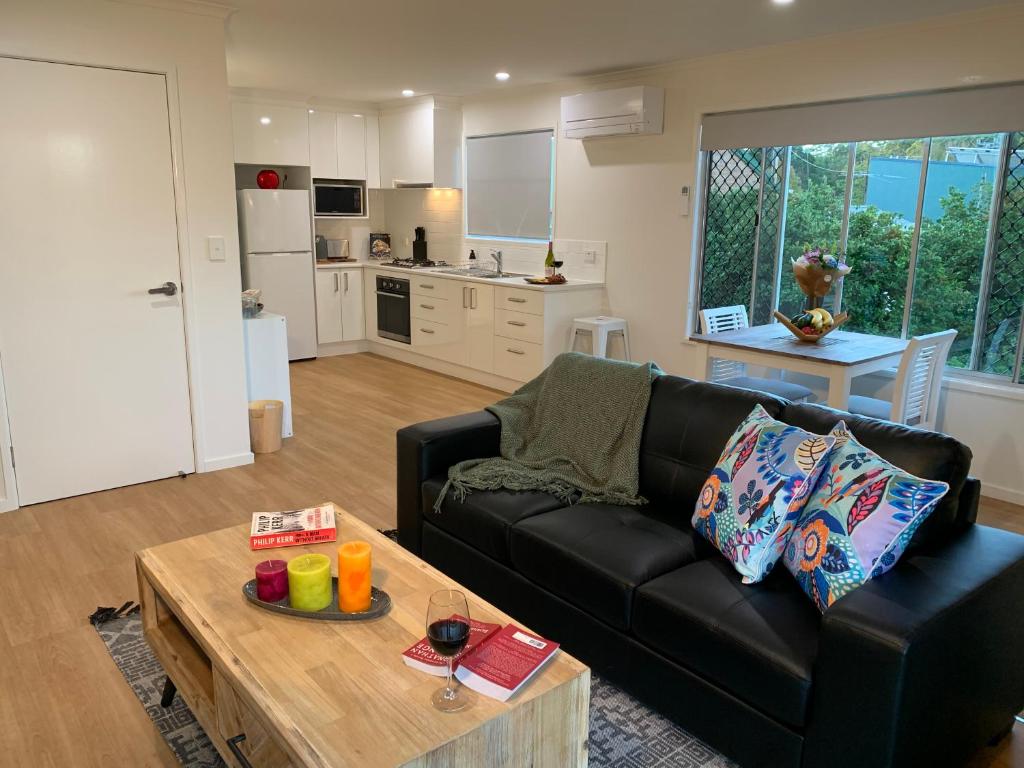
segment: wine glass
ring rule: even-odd
[[[433,592],[429,601],[426,620],[428,641],[435,652],[447,660],[447,681],[445,686],[434,693],[432,697],[433,706],[444,712],[456,712],[464,708],[468,703],[465,696],[458,693],[452,686],[453,663],[455,658],[465,647],[469,638],[469,610],[465,595],[461,592],[449,588]]]

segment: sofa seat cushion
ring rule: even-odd
[[[426,520],[455,537],[502,563],[509,564],[509,537],[511,526],[523,519],[564,506],[564,502],[549,494],[537,492],[489,491],[475,491],[466,495],[465,501],[459,502],[450,491],[438,514],[433,512],[434,503],[446,480],[446,476],[436,476],[425,481],[422,486],[423,504]]]
[[[728,561],[718,556],[685,566],[644,584],[636,592],[632,622],[633,632],[642,642],[776,719],[795,727],[804,725],[809,704],[813,666],[817,653],[821,616],[784,569],[776,569],[760,583],[746,586]]]
[[[610,625],[628,632],[634,589],[649,580],[714,552],[689,526],[682,510],[662,514],[657,509],[594,503],[583,503],[526,518],[512,526],[510,544],[511,564],[522,575]]]

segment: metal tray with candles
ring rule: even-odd
[[[292,608],[287,597],[275,602],[270,602],[259,599],[257,595],[257,583],[254,578],[245,583],[242,588],[243,595],[253,604],[267,611],[302,618],[332,621],[360,621],[378,618],[388,613],[392,604],[390,596],[384,591],[375,587],[371,587],[371,605],[369,610],[362,612],[346,612],[341,610],[338,603],[337,577],[332,577],[332,599],[331,604],[319,611],[306,611]]]

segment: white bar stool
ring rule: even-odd
[[[595,316],[574,319],[572,328],[571,349],[575,348],[576,337],[581,332],[589,333],[592,341],[592,355],[596,357],[607,358],[608,338],[609,334],[620,334],[623,340],[626,362],[631,360],[628,330],[628,324],[625,319],[606,316]]]

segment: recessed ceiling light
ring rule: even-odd
[[[981,75],[968,75],[960,78],[961,82],[968,83],[968,84],[980,82],[985,78]]]
[[[500,81],[506,81],[510,78],[510,74],[508,72],[500,71],[495,74],[495,78]]]
[[[355,118],[361,118],[364,116],[361,114],[353,114],[352,116]]]
[[[315,112],[315,110],[311,108],[307,110],[309,114],[314,114]]]
[[[405,97],[410,97],[415,95],[415,91],[414,91],[410,89],[405,89],[403,90],[402,91],[402,96]]]
[[[267,116],[263,116],[259,118],[259,122],[263,125],[269,125],[271,122],[271,118]]]
[[[794,0],[772,0],[773,4],[783,6],[792,4]]]

